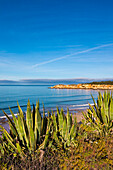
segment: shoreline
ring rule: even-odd
[[[77,111],[80,110],[86,110],[89,106],[89,104],[87,103],[83,103],[85,104],[71,104],[67,105],[69,104],[65,105],[61,105],[57,107],[65,109],[64,110],[65,113],[67,109],[67,107],[68,107],[70,111],[74,112],[73,111],[79,112]],[[56,112],[56,108],[57,104],[56,106],[51,108],[52,107],[46,107],[45,109],[45,113],[46,115],[49,110],[51,113],[51,109],[55,112]],[[10,112],[9,109],[6,108],[7,111],[5,111],[11,119],[12,116]],[[7,119],[5,115],[2,113],[2,115],[0,117],[0,123],[2,119]],[[13,112],[15,116],[19,115],[18,114],[18,112],[14,112],[16,113]],[[24,116],[26,113],[27,109],[25,110],[23,110]],[[42,113],[43,113],[43,109],[41,106],[40,111]],[[93,103],[89,103],[92,105],[93,105]],[[22,107],[21,105],[20,107]],[[18,109],[18,106],[17,107]]]
[[[73,120],[75,115],[77,119],[77,123],[81,124],[82,118],[83,120],[83,116],[82,112],[84,112],[88,109],[80,109],[82,110],[78,109],[79,110],[75,109],[70,109],[69,112],[72,113]],[[9,133],[10,131],[10,130],[7,118],[5,117],[3,118],[1,118],[0,121],[0,125],[4,127]],[[2,137],[2,133],[0,130],[0,137]],[[64,111],[65,114],[68,112]]]
[[[107,85],[102,84],[104,85],[100,84],[96,85],[98,84],[76,84],[78,85],[74,84],[67,85],[61,84],[57,84],[59,85],[56,85],[48,88],[55,89],[85,89],[89,90],[87,89],[92,90],[113,90],[113,85],[108,85],[106,84]]]

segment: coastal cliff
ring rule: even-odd
[[[113,85],[108,85],[100,84],[96,85],[98,84],[76,84],[78,85],[74,84],[68,85],[67,85],[60,84],[56,85],[50,88],[53,89],[86,89],[101,90],[113,90]]]

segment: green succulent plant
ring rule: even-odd
[[[43,107],[43,115],[42,117],[39,108],[39,102],[36,103],[36,109],[34,105],[33,106],[33,111],[31,111],[30,101],[28,100],[26,116],[25,117],[21,108],[17,101],[19,112],[16,117],[10,108],[9,108],[13,119],[12,119],[3,111],[8,120],[8,121],[10,128],[10,133],[7,132],[4,127],[0,126],[2,133],[2,141],[0,145],[0,149],[2,153],[2,154],[8,152],[8,151],[15,154],[20,153],[18,154],[22,157],[24,156],[27,151],[31,154],[35,151],[43,149],[47,148],[45,147],[54,148],[61,147],[65,149],[71,145],[73,143],[74,145],[74,141],[77,135],[77,126],[76,117],[73,124],[72,119],[72,113],[70,116],[69,109],[67,109],[67,115],[65,115],[63,109],[59,110],[57,107],[57,114],[48,112],[48,116],[46,118],[45,113],[44,104]]]
[[[45,149],[48,143],[49,134],[50,132],[50,128],[48,125],[48,119],[49,118],[45,117],[45,111],[43,111],[43,118],[41,115],[39,109],[39,102],[36,103],[36,109],[34,105],[33,106],[33,111],[31,111],[30,101],[28,100],[26,116],[26,120],[23,113],[23,112],[18,103],[18,108],[19,112],[17,116],[17,118],[14,114],[10,108],[10,110],[13,120],[3,111],[8,120],[8,121],[10,128],[10,133],[7,132],[4,128],[5,127],[0,126],[2,133],[3,139],[5,139],[7,141],[6,146],[0,145],[0,147],[3,154],[3,149],[8,148],[9,145],[10,147],[10,148],[19,153],[25,155],[23,154],[27,151],[29,151],[29,153],[32,153],[32,151],[36,151],[38,149]]]
[[[108,92],[104,92],[103,95],[99,92],[97,102],[97,104],[93,97],[92,95],[92,97],[94,104],[94,106],[93,106],[89,104],[89,108],[86,113],[83,113],[84,117],[85,117],[86,121],[91,123],[91,127],[92,125],[100,134],[105,135],[109,133],[113,132],[113,100],[112,93]]]
[[[72,120],[72,114],[70,115],[68,107],[67,110],[67,115],[64,114],[63,108],[61,108],[60,112],[59,110],[57,107],[57,114],[53,113],[51,116],[52,122],[53,138],[57,144],[57,145],[61,146],[65,149],[73,143],[74,144],[75,139],[77,135],[77,125],[76,116],[73,123]]]

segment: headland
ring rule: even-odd
[[[92,83],[78,84],[71,84],[69,85],[59,84],[49,88],[54,89],[85,89],[100,90],[113,90],[113,86],[112,82],[110,83],[105,82],[107,83],[104,82],[104,83],[101,82],[92,82]]]

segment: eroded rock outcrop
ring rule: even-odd
[[[74,84],[68,85],[67,85],[60,84],[56,85],[50,88],[53,89],[86,89],[101,90],[113,90],[113,85],[103,85],[97,84],[99,85],[93,84],[76,84],[78,85]]]

